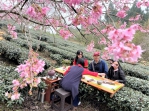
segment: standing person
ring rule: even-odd
[[[77,65],[78,63],[78,58],[83,58],[84,62],[84,67],[87,68],[88,68],[88,60],[83,56],[83,52],[80,50],[78,50],[76,54],[76,56],[73,62],[73,65]]]
[[[108,72],[108,68],[107,64],[104,60],[100,59],[100,53],[98,52],[94,52],[93,57],[94,60],[92,60],[94,61],[89,64],[89,70],[95,72],[101,73],[101,75],[105,75],[106,76]]]
[[[98,76],[98,73],[96,72],[92,72],[85,68],[83,68],[84,66],[84,60],[82,58],[78,58],[78,64],[76,65],[71,66],[65,71],[63,79],[61,81],[61,85],[64,90],[69,91],[71,92],[73,100],[73,105],[75,110],[76,109],[78,105],[79,101],[79,96],[78,98],[79,90],[79,85],[83,74],[84,75],[86,74],[94,76]]]
[[[109,69],[107,76],[107,78],[121,83],[125,84],[126,81],[124,72],[121,67],[119,63],[120,62],[114,61]]]

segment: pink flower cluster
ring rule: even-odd
[[[94,45],[94,41],[90,41],[92,42],[88,45],[87,46],[86,51],[90,52],[93,51]]]
[[[12,36],[13,39],[17,39],[17,34],[14,30],[16,29],[15,26],[13,26],[9,24],[7,25],[8,31]]]
[[[134,35],[136,31],[141,29],[140,25],[139,24],[135,24],[129,27],[130,28],[122,29],[115,29],[109,32],[108,34],[108,38],[112,43],[105,48],[106,52],[108,52],[110,56],[114,58],[116,60],[121,59],[122,61],[137,62],[139,57],[140,59],[141,57],[141,55],[143,51],[140,46],[135,46],[135,44],[131,43],[131,42],[134,37]]]
[[[79,15],[76,16],[73,20],[73,25],[76,26],[81,24],[84,28],[86,28],[90,25],[99,23],[98,22],[98,20],[102,13],[102,6],[97,3],[93,5],[95,6],[92,7],[92,9],[91,13],[87,13],[89,14],[85,16],[81,13],[84,12],[84,9],[81,8],[78,12],[80,12]]]
[[[60,35],[66,40],[73,35],[67,30],[61,29],[59,32]]]
[[[98,43],[101,44],[107,44],[106,40],[103,36],[103,39],[102,37]]]
[[[129,18],[129,21],[137,21],[141,18],[139,14],[134,17]]]
[[[71,6],[74,5],[80,4],[83,0],[63,0],[63,1]]]
[[[40,21],[43,19],[43,16],[44,18],[49,10],[49,8],[47,7],[42,7],[42,8],[37,5],[32,5],[34,6],[31,6],[27,9],[26,14],[27,14],[32,18],[36,19]]]
[[[31,50],[30,53],[29,58],[26,62],[25,60],[25,64],[23,64],[19,65],[16,69],[17,72],[20,73],[20,78],[18,79],[16,79],[12,81],[13,87],[13,93],[9,93],[9,95],[7,91],[5,95],[6,96],[9,98],[11,98],[11,100],[14,100],[19,99],[20,95],[18,91],[19,88],[21,88],[21,89],[27,86],[27,84],[30,85],[30,89],[29,93],[30,92],[32,91],[32,87],[37,87],[37,86],[40,82],[40,78],[36,77],[38,73],[42,72],[44,70],[45,62],[41,60],[40,60],[36,57],[38,56],[37,53],[36,53]]]
[[[120,12],[117,12],[116,16],[120,17],[118,18],[122,18],[126,17],[127,13],[126,15],[126,11],[122,10],[118,11]]]
[[[63,0],[63,1],[71,6],[73,5],[77,5],[81,3],[82,2],[86,2],[87,3],[91,1],[89,0]]]
[[[55,26],[55,28],[59,26],[60,25],[59,21],[53,18],[53,19],[48,20],[47,23],[48,25],[49,23],[53,25],[54,28]]]
[[[136,5],[139,9],[142,5],[143,6],[149,7],[149,1],[147,0],[140,0],[142,1],[138,1],[136,4]]]

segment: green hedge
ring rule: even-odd
[[[19,44],[13,43],[5,40],[1,40],[3,41],[0,41],[0,51],[1,55],[2,55],[6,58],[10,60],[12,60],[16,62],[16,64],[20,64],[24,62],[26,59],[27,61],[28,55],[29,50],[27,49],[22,48],[19,46],[17,45]],[[39,58],[45,61],[46,65],[45,64],[45,69],[49,68],[50,66],[50,64],[47,59],[40,56],[39,57]]]
[[[20,37],[16,39],[11,39],[13,38],[9,35],[5,35],[4,38],[9,41],[12,42],[16,43],[17,44],[22,47],[24,47],[28,49],[29,49],[28,42],[27,40],[25,39],[23,39]],[[47,44],[38,40],[33,39],[32,38],[29,42],[31,42],[33,50],[37,50],[37,47],[39,51],[44,51]],[[24,38],[25,38],[25,37],[24,36]]]
[[[110,98],[110,94],[99,90],[88,85],[84,83],[81,83],[80,86],[79,90],[81,95],[81,99],[83,100],[87,100],[88,101],[93,102],[93,104],[97,103],[100,104],[100,100],[104,101],[108,103],[108,107],[113,111],[148,111],[149,109],[149,97],[145,95],[138,91],[136,91],[128,87],[124,87],[117,92],[112,98]]]
[[[148,95],[149,97],[149,81],[134,77],[128,76],[126,76],[126,80],[127,80],[125,85],[128,87],[132,88],[138,91],[140,91],[144,94]]]
[[[56,60],[58,64],[61,64],[62,59],[62,55],[58,54],[50,54],[50,57],[54,60]]]
[[[12,60],[19,62],[17,63],[19,64],[24,62],[24,59],[25,61],[28,57],[28,52],[30,51],[26,50],[25,50],[17,45],[17,44],[12,43],[8,41],[3,40],[1,41],[0,42],[0,52],[3,56],[4,54],[4,57],[9,59]]]
[[[139,78],[146,80],[149,80],[149,70],[143,69],[145,68],[139,67],[137,66],[136,68],[136,65],[129,64],[125,63],[121,63],[121,65],[126,75],[127,75]]]
[[[74,58],[75,56],[75,54],[68,51],[65,51],[60,49],[56,47],[51,46],[47,46],[46,48],[49,52],[50,53],[63,55],[61,56],[65,59],[69,59],[70,60]]]
[[[82,50],[84,54],[84,55],[87,59],[92,60],[93,58],[92,59],[92,54],[91,53],[86,51],[86,47],[83,46],[79,44],[69,41],[68,42],[65,40],[61,38],[55,37],[55,41],[57,42],[54,43],[50,41],[54,41],[53,37],[51,37],[48,35],[41,35],[39,32],[38,35],[34,33],[31,34],[33,35],[32,38],[33,39],[39,40],[39,36],[40,34],[42,39],[47,38],[47,41],[44,42],[47,43],[47,46],[52,47],[53,47],[63,50],[61,51],[65,51],[70,52],[74,54],[74,57],[72,58],[75,58],[77,50]],[[69,58],[64,58],[67,59]]]
[[[0,76],[0,102],[7,103],[7,106],[11,106],[15,104],[22,104],[24,100],[25,99],[21,96],[19,100],[12,101],[5,96],[5,92],[11,92],[12,90],[12,80],[13,80],[19,77],[19,74],[13,70],[16,68],[12,67],[8,67],[7,65],[7,67],[0,65],[0,73],[1,71]],[[20,92],[22,93],[20,94],[25,94],[24,92],[26,89],[26,93],[27,95],[27,90],[26,88]]]
[[[14,104],[19,105],[19,104],[21,105],[24,101],[25,97],[28,95],[29,87],[29,86],[26,87],[22,89],[19,89],[19,91],[21,94],[20,98],[18,100],[12,101],[11,100],[11,99],[6,97],[5,94],[7,92],[12,92],[12,82],[14,79],[18,79],[19,78],[19,74],[15,71],[14,72],[15,68],[16,67],[8,66],[7,67],[5,66],[0,65],[0,73],[1,71],[0,76],[0,102],[6,103],[8,107],[13,107]],[[33,90],[36,89],[35,87]],[[43,73],[45,73],[44,71]]]

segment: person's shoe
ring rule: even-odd
[[[78,106],[81,105],[81,101],[79,101]]]

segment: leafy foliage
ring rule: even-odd
[[[126,76],[126,81],[127,79],[126,84],[126,86],[141,92],[144,94],[148,95],[149,97],[149,82],[146,80],[141,79],[139,78],[128,76]]]
[[[8,60],[12,60],[16,62],[16,64],[20,64],[24,62],[28,57],[29,50],[22,47],[19,47],[19,45],[15,43],[3,40],[1,41],[0,42],[0,52],[4,57],[10,59]],[[39,57],[40,58],[45,61],[46,64],[45,67],[46,68],[50,67],[50,63],[45,59],[47,58]]]
[[[146,69],[148,69],[147,66],[137,65],[133,65],[125,63],[121,63],[121,65],[123,69],[125,72],[125,74],[131,76],[139,78],[146,80],[149,80],[149,70]]]
[[[140,110],[145,111],[149,110],[149,97],[145,95],[138,91],[136,91],[128,87],[124,87],[120,90],[119,90],[111,99],[109,94],[98,90],[98,89],[92,87],[84,83],[81,83],[80,86],[81,99],[87,100],[96,103],[94,102],[105,101],[109,104],[108,105],[112,110],[113,111],[142,111]]]
[[[7,106],[11,106],[15,104],[22,104],[24,100],[23,96],[21,96],[18,100],[14,101],[12,101],[5,96],[6,91],[7,92],[11,92],[12,86],[12,80],[13,80],[19,77],[19,74],[13,70],[16,68],[9,66],[11,67],[7,67],[0,65],[0,70],[1,74],[0,79],[0,101],[5,102],[3,103],[7,103]],[[24,97],[27,93],[26,94],[27,88],[22,89],[24,90],[20,90],[21,92],[22,95],[23,93]]]

